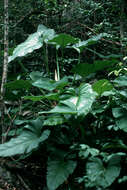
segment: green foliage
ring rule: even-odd
[[[79,41],[79,40],[75,38],[70,35],[64,34],[58,34],[60,35],[56,35],[53,39],[49,41],[49,43],[53,44],[58,48],[56,49],[60,48],[58,47],[65,48],[69,45],[75,44],[75,43]]]
[[[92,64],[85,63],[81,63],[75,66],[72,70],[72,72],[80,75],[84,77],[88,76],[89,74],[94,73],[98,71],[99,71],[110,68],[116,63],[117,63],[117,60],[113,59],[115,60],[106,60],[102,61],[98,60],[96,61]]]
[[[87,162],[86,167],[86,175],[87,173],[86,180],[86,187],[101,187],[105,188],[110,186],[119,175],[120,173],[121,168],[120,165],[120,158],[118,157],[111,157],[111,158],[108,162],[107,167],[104,166],[102,160],[98,158],[93,158],[89,161]],[[113,160],[116,159],[115,161]]]
[[[104,92],[109,91],[111,91],[113,89],[113,85],[106,79],[101,79],[103,80],[100,80],[96,82],[92,85],[94,91],[95,91],[101,96]]]
[[[125,86],[127,86],[127,76],[125,75],[123,76],[121,76],[115,79],[114,82],[114,83],[120,87]]]
[[[116,119],[116,126],[120,129],[126,132],[127,132],[127,124],[126,126],[127,120],[127,111],[122,109],[123,108],[118,107],[117,108],[113,108],[112,111],[113,115]]]
[[[47,112],[44,111],[39,113],[54,113],[69,114],[86,115],[88,114],[95,99],[97,93],[93,92],[91,85],[87,84],[81,84],[80,87],[75,90],[75,94],[73,95],[69,95],[71,96],[67,99],[65,95],[65,100],[60,101],[60,104],[48,112]]]
[[[29,90],[31,87],[32,86],[30,81],[26,80],[17,80],[15,81],[6,83],[5,87],[12,90],[23,89]]]
[[[32,53],[33,51],[42,47],[43,45],[43,41],[46,42],[51,39],[52,39],[55,34],[54,30],[46,28],[44,25],[39,25],[36,33],[30,35],[27,40],[16,47],[14,51],[12,56],[9,57],[9,62],[13,61],[16,57],[22,57],[28,54],[28,53]]]
[[[35,82],[32,83],[33,86],[44,89],[50,91],[52,91],[56,89],[60,89],[67,85],[68,83],[68,81],[66,77],[64,77],[64,78],[58,81],[55,81],[47,78],[43,78],[35,81]]]
[[[94,156],[92,157],[97,156],[99,155],[99,150],[94,148],[90,148],[89,146],[85,144],[81,144],[79,150],[80,150],[79,153],[79,157],[80,157],[84,159],[88,157],[89,156]]]
[[[80,54],[83,50],[83,49],[90,45],[92,45],[96,43],[103,37],[107,36],[107,34],[106,33],[102,34],[104,33],[97,35],[98,36],[93,36],[93,37],[85,41],[80,41],[74,45],[72,47],[78,51]]]
[[[53,126],[62,124],[67,121],[66,120],[63,116],[58,115],[53,115],[51,116],[45,120],[43,125],[46,126]]]
[[[10,53],[17,43],[22,43],[16,47],[9,59],[9,75],[8,81],[5,86],[7,90],[5,98],[5,125],[8,131],[1,136],[11,139],[0,145],[0,157],[8,157],[16,155],[16,158],[21,155],[25,156],[34,155],[35,159],[40,165],[43,177],[42,188],[51,190],[60,189],[74,190],[81,189],[116,189],[117,184],[126,182],[126,173],[125,169],[127,165],[126,158],[127,145],[126,141],[127,123],[127,92],[126,88],[127,84],[126,67],[126,58],[121,63],[122,57],[122,49],[126,43],[126,39],[121,39],[119,44],[119,20],[117,16],[120,11],[114,12],[119,9],[116,3],[109,1],[104,1],[101,3],[97,3],[91,0],[87,1],[82,0],[73,2],[63,1],[64,2],[48,0],[42,1],[31,1],[33,7],[32,12],[23,20],[19,24],[19,28],[16,26],[17,35],[21,34],[23,29],[22,39],[20,37],[13,39],[13,32],[10,31],[11,45]],[[19,73],[19,64],[11,64],[10,62],[14,60],[18,57],[23,57],[29,54],[29,56],[21,60],[25,66],[26,70]],[[39,23],[46,23],[47,27],[43,25],[39,25],[36,33],[34,27]],[[29,35],[25,42],[21,42]],[[115,13],[115,19],[111,16]],[[10,23],[14,21],[11,17]],[[71,21],[72,16],[75,21]],[[60,23],[62,19],[65,23]],[[56,27],[55,30],[49,28]],[[56,30],[59,34],[54,34]],[[10,74],[14,72],[16,76]],[[24,157],[19,157],[26,161]],[[109,16],[107,19],[107,12]],[[25,27],[27,29],[25,34]],[[4,52],[2,47],[2,54]],[[66,23],[69,19],[69,23]]]
[[[54,190],[58,188],[69,176],[69,175],[73,173],[75,168],[76,168],[76,162],[70,160],[66,161],[59,161],[61,160],[57,161],[58,160],[54,161],[50,161],[48,162],[47,175],[47,185],[49,189],[50,190]]]
[[[45,141],[48,137],[50,133],[50,131],[48,130],[44,130],[46,131],[41,132],[42,126],[42,122],[39,119],[31,121],[29,125],[24,126],[24,129],[18,137],[14,138],[13,137],[10,141],[0,145],[0,156],[4,157],[17,155],[22,154],[26,154],[30,153],[38,148],[39,144]]]

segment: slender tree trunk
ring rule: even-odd
[[[120,21],[120,37],[121,49],[121,53],[124,57],[124,49],[123,45],[124,31],[124,1],[122,0],[121,3],[121,8]]]
[[[5,85],[7,80],[8,66],[8,36],[9,22],[8,7],[8,1],[10,0],[4,0],[4,55],[3,70],[2,78],[1,87],[1,120],[2,130],[2,134],[5,130],[4,125],[4,107],[5,109],[4,102],[5,89],[4,85]],[[3,143],[3,138],[2,141]]]

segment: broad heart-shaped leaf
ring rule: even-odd
[[[44,25],[39,25],[38,28],[37,32],[34,33],[29,36],[26,41],[22,43],[15,48],[13,52],[13,55],[9,57],[9,62],[13,61],[16,57],[22,57],[28,54],[29,53],[33,52],[33,51],[42,47],[43,45],[43,40],[46,42],[50,39],[52,39],[52,38],[55,34],[54,30],[46,28]],[[41,35],[42,37],[43,35],[43,39],[42,39]]]
[[[35,119],[37,120],[31,120],[28,122],[27,120],[28,125],[25,126],[23,131],[22,132],[18,137],[14,138],[13,137],[10,141],[0,145],[0,156],[3,157],[11,156],[19,154],[27,154],[38,148],[39,144],[46,140],[50,134],[50,132],[49,130],[45,130],[42,134],[41,130],[43,126],[43,124],[40,118]]]
[[[119,175],[120,173],[121,168],[120,165],[120,156],[116,156],[115,159],[113,159],[111,158],[108,163],[107,167],[104,166],[102,160],[98,158],[93,158],[89,161],[87,162],[86,167],[86,184],[85,182],[86,187],[101,187],[106,188],[110,186]]]
[[[99,96],[100,95],[101,96],[104,92],[109,91],[111,91],[113,89],[113,85],[106,79],[102,79],[96,82],[92,85],[93,90],[97,92]]]
[[[48,78],[43,78],[36,81],[32,83],[33,86],[44,89],[50,91],[51,91],[55,89],[61,89],[68,84],[68,80],[67,77],[64,77],[64,78],[58,81],[55,81]]]
[[[80,40],[78,39],[73,37],[73,36],[66,34],[59,34],[57,35],[53,38],[53,39],[48,42],[55,45],[56,45],[57,48],[62,47],[60,48],[64,48],[68,45],[76,43]]]
[[[47,139],[50,133],[50,131],[49,130],[45,130],[41,135],[42,136],[39,136],[31,131],[26,131],[28,130],[24,131],[23,130],[22,134],[15,138],[12,138],[10,141],[0,145],[0,157],[7,157],[16,155],[21,154],[27,154],[36,149],[39,145],[39,144]]]
[[[80,75],[84,77],[88,76],[89,74],[94,73],[98,71],[104,70],[105,69],[110,68],[119,61],[115,60],[117,59],[113,59],[111,60],[103,60],[105,61],[99,60],[95,61],[93,64],[83,63],[81,63],[75,66],[72,70],[72,72]]]
[[[97,94],[93,91],[91,85],[86,83],[87,84],[81,84],[80,87],[75,90],[75,95],[70,96],[69,98],[63,101],[60,101],[60,104],[56,106],[56,107],[49,111],[44,111],[39,113],[54,113],[69,114],[86,115],[88,114],[94,101]]]
[[[84,48],[90,45],[92,45],[96,43],[103,37],[107,36],[107,34],[106,33],[102,33],[96,36],[93,36],[93,37],[85,41],[80,41],[72,46],[72,47],[78,51],[80,54],[82,52]]]
[[[96,97],[96,93],[92,90],[92,88],[90,84],[81,84],[79,88],[78,97],[77,95],[77,100],[75,103],[75,98],[72,97],[71,100],[76,106],[78,113],[78,115],[82,115],[80,114],[86,115],[88,114],[94,101]]]
[[[47,175],[47,185],[49,190],[54,190],[58,188],[69,176],[69,175],[73,173],[75,168],[76,168],[77,163],[74,161],[69,160],[67,161],[50,161],[48,162]]]

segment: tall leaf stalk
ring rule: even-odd
[[[56,48],[56,60],[57,72],[57,79],[59,82],[60,78],[60,72],[59,63],[57,50]]]

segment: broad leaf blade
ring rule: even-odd
[[[76,90],[75,89],[75,95],[71,96],[70,94],[69,98],[64,100],[65,101],[60,101],[60,104],[56,106],[56,107],[49,111],[44,111],[39,113],[52,113],[69,114],[86,115],[88,114],[95,99],[97,94],[93,91],[91,85],[89,84],[81,84],[79,88]],[[77,91],[78,91],[78,95],[76,92]]]
[[[109,91],[111,91],[113,89],[113,85],[106,79],[102,79],[96,82],[92,85],[93,90],[97,92],[100,97],[104,92]]]
[[[14,49],[13,54],[13,55],[9,57],[9,62],[13,61],[16,57],[22,57],[28,54],[29,53],[33,52],[33,51],[42,47],[43,45],[43,40],[46,42],[51,39],[52,39],[55,34],[54,30],[46,28],[44,25],[39,25],[37,30],[38,31],[34,33],[29,36],[26,41],[20,44]],[[43,39],[42,38],[41,36],[43,36]]]
[[[94,73],[98,71],[104,70],[105,69],[110,68],[119,61],[115,60],[117,59],[113,59],[111,60],[103,60],[105,61],[100,60],[102,61],[98,60],[96,61],[92,64],[85,63],[81,63],[75,66],[72,70],[72,72],[80,75],[84,77],[88,76],[89,74]]]
[[[47,185],[49,189],[50,190],[54,190],[58,188],[69,176],[71,174],[72,174],[77,165],[76,162],[68,160],[69,161],[50,161],[48,162],[47,175]]]
[[[53,113],[68,114],[76,114],[77,112],[76,108],[74,104],[68,100],[64,100],[66,101],[61,101],[60,105],[57,105],[56,107],[49,111],[44,111],[39,113]]]
[[[41,135],[40,131],[42,123],[38,120],[35,120],[35,122],[31,124],[34,126],[29,126],[25,128],[30,130],[24,130],[18,137],[14,138],[13,137],[10,141],[0,145],[0,156],[3,157],[11,156],[19,154],[27,154],[36,149],[39,145],[39,144],[47,139],[50,133],[50,131],[49,130],[45,130]],[[38,124],[37,129],[35,128],[35,124]]]
[[[73,44],[79,41],[78,39],[73,37],[73,36],[66,34],[60,34],[56,35],[53,39],[48,42],[51,43],[57,46],[58,47],[65,48],[67,45],[72,44]]]
[[[55,81],[48,78],[42,78],[38,80],[36,80],[36,81],[32,83],[32,85],[37,87],[40,88],[50,91],[54,90],[55,89],[61,89],[68,84],[68,82],[67,77],[64,77],[64,78],[58,81]]]
[[[79,90],[79,94],[77,98],[76,106],[78,113],[78,115],[83,115],[81,114],[86,115],[89,113],[89,112],[94,101],[96,97],[96,93],[95,92],[94,93],[90,84],[82,84],[81,86],[80,84]]]
[[[119,175],[120,173],[120,161],[119,157],[116,163],[115,160],[111,159],[109,161],[107,167],[104,166],[102,161],[100,160],[102,159],[96,158],[92,158],[91,160],[87,162],[86,167],[87,177],[87,181],[86,186],[89,187],[100,187],[100,186],[104,188],[106,188],[110,186]]]

